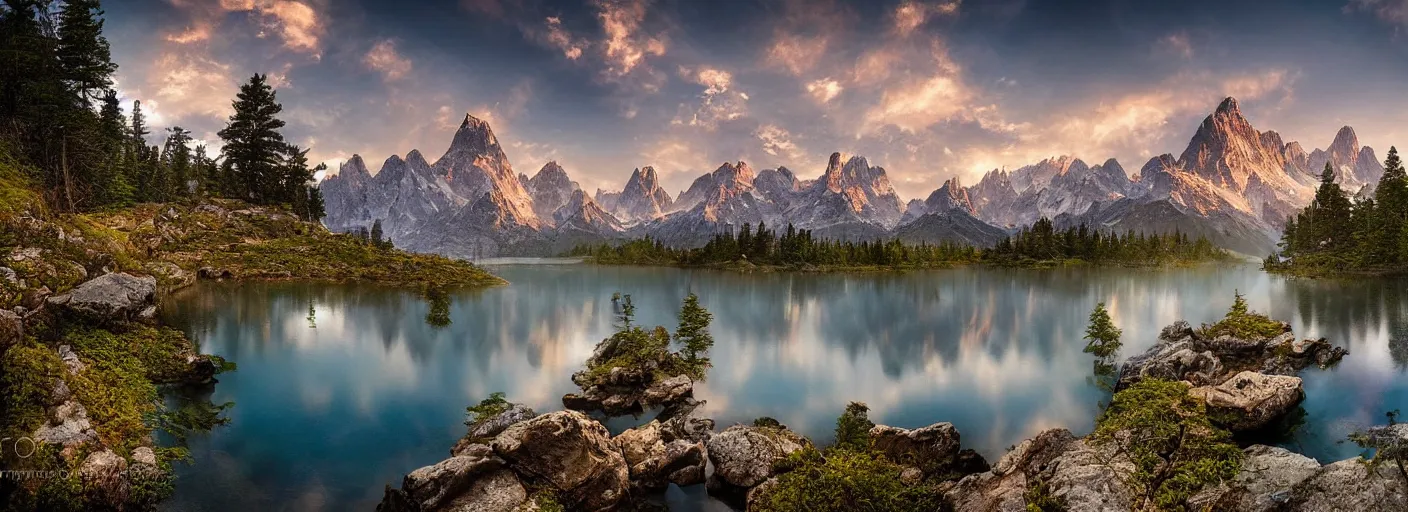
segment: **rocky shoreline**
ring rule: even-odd
[[[843,457],[843,451],[819,451],[812,441],[766,418],[716,431],[714,421],[696,415],[697,402],[684,397],[654,420],[611,437],[600,421],[573,410],[537,415],[519,405],[478,425],[454,448],[451,458],[408,474],[399,489],[388,486],[379,511],[658,510],[658,494],[669,484],[684,486],[704,484],[710,495],[743,510],[778,510],[774,494],[808,457]],[[1035,510],[1114,511],[1166,509],[1139,488],[1141,465],[1118,443],[1095,435],[1080,437],[1065,429],[1049,429],[1016,445],[991,466],[977,453],[961,448],[959,432],[947,422],[912,430],[874,424],[863,436],[864,453],[898,466],[898,478],[907,487],[929,489],[941,497],[938,510],[982,512]],[[1167,383],[1185,392],[1216,427],[1235,433],[1257,433],[1293,411],[1304,397],[1298,372],[1311,366],[1328,368],[1348,353],[1323,339],[1298,340],[1283,323],[1277,336],[1218,336],[1180,321],[1164,329],[1154,346],[1120,366],[1115,386],[1120,392],[1140,387],[1140,382]],[[1324,464],[1279,447],[1252,444],[1241,447],[1236,471],[1193,488],[1176,508],[1183,510],[1256,511],[1408,510],[1408,481],[1392,463],[1375,464],[1356,458]],[[1375,429],[1375,435],[1408,444],[1408,424]],[[813,510],[845,510],[832,504]],[[1135,435],[1124,430],[1113,437]]]

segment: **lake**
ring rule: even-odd
[[[177,495],[163,506],[169,510],[372,510],[388,484],[398,486],[404,473],[441,461],[464,432],[464,408],[496,391],[543,412],[561,409],[560,397],[575,389],[569,377],[613,327],[610,297],[616,291],[633,295],[639,324],[674,326],[680,301],[691,290],[714,315],[714,368],[695,392],[720,428],[768,415],[824,444],[847,401],[864,401],[875,422],[911,428],[949,420],[962,432],[962,443],[994,461],[1010,446],[1046,428],[1061,427],[1088,434],[1104,395],[1090,378],[1092,363],[1081,338],[1092,307],[1103,300],[1123,333],[1126,357],[1152,345],[1160,328],[1180,318],[1195,324],[1220,319],[1239,289],[1254,309],[1291,322],[1301,337],[1326,337],[1352,351],[1334,370],[1305,370],[1307,422],[1281,444],[1325,462],[1359,454],[1355,445],[1340,442],[1351,429],[1383,422],[1385,410],[1408,409],[1408,283],[1405,279],[1307,280],[1270,276],[1249,265],[1168,270],[1100,269],[1011,270],[968,268],[901,273],[829,274],[761,273],[508,261],[489,267],[512,285],[453,294],[448,327],[427,325],[428,306],[417,292],[376,286],[297,283],[201,283],[164,299],[163,314],[167,322],[186,329],[205,351],[236,361],[239,371],[222,376],[211,398],[236,403],[227,413],[232,423],[190,440],[194,464],[177,466]],[[672,510],[728,510],[695,487],[668,493]],[[616,432],[631,425],[629,418],[609,423]]]

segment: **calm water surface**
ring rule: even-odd
[[[1187,269],[1156,272],[1117,269],[1025,270],[962,269],[926,272],[840,275],[752,274],[659,268],[604,267],[562,263],[491,266],[512,285],[454,295],[449,327],[433,328],[424,321],[428,308],[416,292],[371,286],[292,283],[202,284],[165,300],[164,315],[199,340],[204,350],[238,362],[239,371],[222,377],[212,399],[235,402],[229,425],[190,441],[195,464],[178,467],[177,496],[166,505],[169,510],[372,510],[388,483],[398,485],[403,474],[443,459],[464,430],[464,407],[497,390],[542,412],[561,409],[560,396],[575,389],[568,377],[611,330],[610,295],[617,290],[634,295],[639,323],[673,326],[680,299],[691,290],[714,315],[714,370],[695,392],[721,427],[767,415],[823,442],[830,437],[835,418],[847,401],[866,401],[874,421],[909,428],[950,420],[961,430],[963,443],[994,461],[1007,447],[1046,428],[1061,427],[1087,434],[1104,395],[1089,380],[1093,360],[1081,351],[1083,330],[1093,304],[1104,300],[1124,335],[1126,356],[1150,346],[1161,327],[1181,317],[1195,323],[1219,319],[1239,289],[1256,309],[1291,322],[1301,336],[1324,336],[1351,349],[1352,355],[1333,371],[1305,371],[1308,421],[1285,445],[1324,461],[1354,456],[1358,449],[1338,441],[1351,429],[1381,421],[1386,410],[1408,407],[1408,281],[1397,279],[1341,281],[1286,280],[1249,267]],[[667,496],[674,510],[719,510],[699,486]]]

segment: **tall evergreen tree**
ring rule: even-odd
[[[187,197],[190,191],[189,184],[195,174],[192,163],[193,157],[189,146],[191,139],[190,132],[177,126],[168,129],[168,135],[163,148],[162,162],[163,172],[163,192],[166,196],[166,200],[173,200]]]
[[[239,197],[261,204],[280,202],[280,192],[286,183],[286,161],[288,147],[279,131],[286,124],[276,116],[283,110],[276,100],[276,94],[264,74],[255,74],[242,86],[233,104],[234,112],[226,126],[219,134],[225,144],[223,150],[225,161],[235,175],[236,183],[230,183]]]
[[[1121,348],[1120,338],[1123,332],[1115,326],[1103,302],[1100,302],[1090,314],[1088,326],[1084,338],[1087,342],[1084,352],[1093,354],[1098,357],[1105,358],[1112,356]]]
[[[714,344],[714,340],[708,330],[709,325],[712,320],[712,314],[700,306],[697,295],[691,292],[684,300],[680,313],[679,323],[675,335],[676,341],[682,345],[682,354],[688,363],[699,366],[705,366],[709,365],[709,360],[705,355]]]
[[[112,62],[109,43],[102,34],[103,22],[99,0],[66,0],[65,5],[59,16],[58,25],[57,56],[62,67],[64,79],[71,84],[84,106],[91,105],[90,100],[98,99],[112,86],[112,77],[118,66]]]

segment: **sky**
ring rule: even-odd
[[[953,176],[970,185],[992,168],[1013,169],[1057,155],[1074,155],[1092,164],[1116,157],[1132,176],[1154,155],[1181,153],[1198,125],[1225,96],[1235,96],[1253,125],[1315,149],[1328,146],[1340,126],[1349,125],[1382,157],[1390,145],[1408,143],[1408,0],[1192,0],[1177,2],[1134,0],[1047,1],[1029,0],[399,0],[110,0],[104,3],[120,93],[126,102],[139,100],[154,127],[182,126],[216,147],[238,86],[254,73],[268,73],[283,106],[284,136],[333,168],[357,153],[374,173],[387,157],[419,149],[432,161],[444,152],[466,112],[489,121],[516,171],[531,176],[554,159],[587,191],[621,189],[634,168],[652,164],[672,195],[726,161],[744,160],[756,169],[785,166],[804,179],[819,176],[832,152],[862,156],[885,169],[902,198],[922,198]]]

